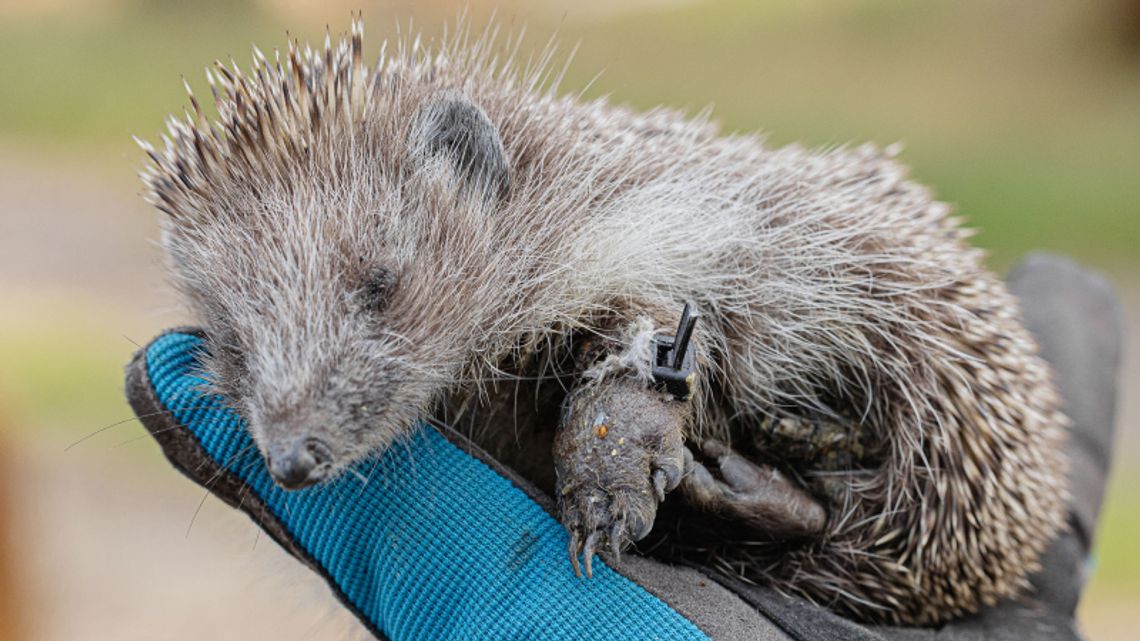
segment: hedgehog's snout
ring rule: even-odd
[[[325,442],[315,437],[294,437],[274,443],[267,448],[266,463],[271,476],[277,484],[288,490],[295,490],[304,488],[319,482],[327,476],[333,459],[331,450]]]

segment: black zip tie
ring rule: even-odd
[[[675,336],[661,335],[655,336],[656,357],[652,373],[655,387],[673,395],[675,399],[683,401],[690,397],[695,376],[695,357],[691,338],[699,313],[694,311],[690,303],[685,303]]]

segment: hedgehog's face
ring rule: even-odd
[[[479,108],[450,94],[428,103],[409,129],[406,161],[411,168],[397,180],[362,182],[359,167],[303,189],[267,188],[227,194],[224,214],[190,227],[175,217],[166,222],[164,238],[178,286],[205,326],[210,346],[209,374],[244,417],[275,481],[292,490],[324,480],[410,432],[469,364],[479,336],[473,301],[486,295],[488,252],[478,239],[489,209],[506,185],[506,170],[497,133]]]
[[[360,262],[335,276],[326,273],[307,282],[303,272],[288,270],[298,280],[290,284],[279,280],[281,263],[249,275],[241,290],[215,290],[212,300],[205,301],[205,322],[211,357],[208,363],[213,380],[244,417],[275,481],[292,490],[327,479],[346,466],[392,443],[427,415],[432,402],[455,376],[454,354],[430,354],[437,346],[415,326],[415,314],[393,313],[393,306],[406,303],[400,289],[417,287],[411,279],[402,279],[398,264]]]

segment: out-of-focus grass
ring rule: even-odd
[[[614,14],[601,21],[575,21],[572,11],[560,28],[563,41],[582,45],[564,86],[575,91],[603,70],[590,92],[645,107],[668,103],[694,111],[711,103],[728,130],[770,132],[771,141],[832,145],[866,140],[907,143],[906,163],[944,199],[954,203],[982,233],[978,242],[994,251],[998,265],[1031,248],[1053,248],[1115,267],[1133,258],[1140,225],[1140,65],[1104,48],[1096,34],[1061,28],[1077,14],[1063,2],[888,2],[873,0],[814,3],[719,0]],[[252,41],[267,51],[284,45],[285,20],[259,3],[208,2],[127,4],[69,20],[66,16],[5,22],[0,28],[0,135],[38,143],[105,145],[126,151],[130,133],[153,138],[165,114],[182,108],[179,74],[204,94],[203,66],[232,54],[244,67]],[[499,11],[505,26],[529,21],[530,45],[540,47],[559,21],[522,3]],[[348,14],[337,4],[292,28],[304,38],[319,38],[326,19],[335,31],[347,28]],[[386,10],[368,9],[369,47],[373,52],[399,19]],[[451,13],[433,4],[424,23],[429,32],[439,32],[439,15]]]
[[[1140,495],[1135,491],[1140,484],[1140,478],[1130,461],[1118,460],[1109,488],[1098,529],[1092,568],[1092,578],[1083,594],[1078,614],[1089,639],[1130,639],[1135,637],[1136,615],[1135,606],[1140,594],[1140,553],[1136,544],[1140,537]]]
[[[122,375],[123,367],[136,347],[122,333],[122,319],[93,318],[88,307],[77,301],[51,297],[28,296],[6,292],[5,307],[0,323],[0,389],[4,396],[0,401],[13,420],[10,426],[19,431],[32,428],[53,430],[67,438],[81,436],[111,422],[131,416],[130,410],[124,401]]]
[[[276,28],[271,19],[243,2],[170,3],[147,6],[112,6],[103,11],[86,13],[76,18],[52,15],[5,21],[0,27],[0,63],[4,80],[0,85],[0,134],[21,140],[69,145],[123,144],[133,133],[149,135],[159,130],[164,115],[181,107],[180,75],[203,87],[203,68],[216,59],[227,60],[230,54],[245,63],[252,40],[266,41],[270,33],[280,41],[284,28]]]
[[[900,140],[907,143],[903,161],[982,231],[977,242],[993,250],[999,267],[1031,248],[1052,248],[1116,268],[1135,260],[1140,223],[1140,65],[1103,48],[1094,35],[1063,28],[1070,10],[1058,3],[944,3],[845,2],[799,9],[736,0],[691,5],[653,16],[630,17],[587,32],[574,70],[607,69],[594,88],[646,107],[661,103],[700,107],[712,101],[727,129],[771,131],[771,141],[829,145],[870,140],[885,144]]]
[[[1140,536],[1140,495],[1135,491],[1140,484],[1140,476],[1130,465],[1117,465],[1117,472],[1110,482],[1096,543],[1097,551],[1094,557],[1094,564],[1098,587],[1106,590],[1126,588],[1136,590],[1138,577],[1140,577],[1140,556],[1136,543]]]

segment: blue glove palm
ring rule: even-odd
[[[151,428],[157,438],[183,454],[173,461],[196,480],[212,488],[221,482],[241,484],[237,502],[260,522],[276,538],[325,576],[339,598],[373,630],[393,639],[634,639],[693,640],[708,639],[694,624],[640,586],[600,562],[592,580],[575,577],[566,558],[567,534],[560,524],[522,489],[430,428],[419,429],[413,437],[329,483],[290,493],[274,485],[239,415],[225,405],[223,399],[205,392],[196,364],[204,342],[195,334],[174,332],[158,337],[144,352],[146,374],[158,405],[168,410],[176,425]],[[196,443],[206,457],[189,470],[183,452]]]

